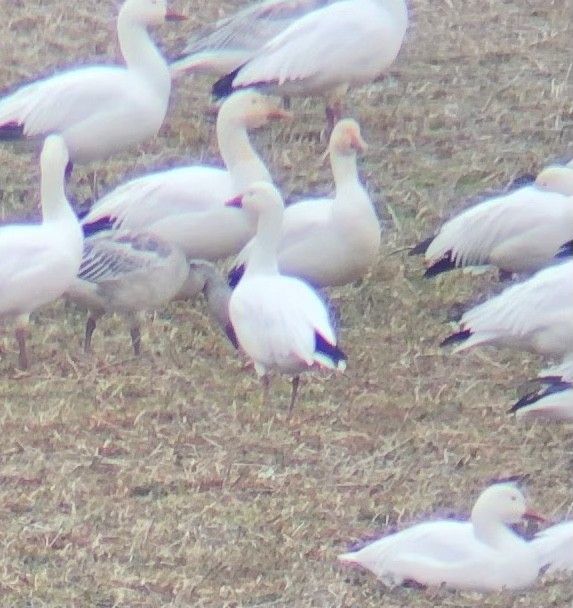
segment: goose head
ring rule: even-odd
[[[543,190],[557,193],[569,196],[573,196],[573,166],[551,166],[544,169],[540,172],[535,181],[536,187]]]
[[[282,213],[283,207],[283,199],[276,187],[272,184],[264,182],[255,182],[241,195],[227,202],[226,206],[243,209],[259,216],[278,212]]]
[[[224,101],[219,111],[218,122],[234,122],[242,124],[248,129],[255,129],[264,125],[270,120],[288,120],[292,119],[292,114],[284,110],[280,107],[280,100],[263,94],[257,91],[250,89],[245,89],[234,93]]]
[[[121,9],[120,13],[121,19],[126,19],[144,26],[150,26],[159,25],[167,21],[179,21],[186,18],[181,15],[169,12],[168,13],[166,0],[126,0]]]
[[[365,152],[368,148],[367,144],[362,137],[359,124],[354,119],[343,119],[336,124],[332,132],[329,145],[329,151],[331,155],[337,154],[345,156],[354,155],[358,152]]]
[[[477,520],[488,520],[492,522],[498,522],[506,525],[510,525],[519,523],[524,519],[533,519],[542,520],[544,518],[527,507],[525,498],[521,492],[515,485],[504,483],[493,485],[486,489],[480,496],[473,507],[471,517],[474,522]]]

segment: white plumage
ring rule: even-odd
[[[460,331],[445,340],[442,345],[457,343],[456,352],[480,345],[490,345],[510,347],[555,357],[564,357],[573,351],[573,261],[567,261],[538,272],[528,280],[510,287],[498,295],[466,312],[460,320]]]
[[[254,234],[256,223],[255,216],[225,206],[225,202],[243,191],[254,181],[273,181],[266,167],[249,142],[247,130],[263,126],[270,119],[286,119],[291,115],[278,108],[277,101],[254,91],[241,91],[228,98],[220,109],[217,121],[217,133],[220,151],[227,169],[205,166],[189,166],[151,174],[124,183],[97,202],[81,222],[88,234],[101,225],[146,231],[182,248],[188,257],[213,260],[237,253]]]
[[[531,542],[532,547],[538,557],[540,567],[543,568],[548,566],[547,573],[564,572],[573,573],[573,521],[566,521],[546,529],[537,534]]]
[[[193,73],[207,73],[222,76],[236,69],[247,61],[267,42],[308,12],[338,0],[265,0],[247,6],[236,13],[222,19],[215,24],[191,38],[179,59],[171,64],[172,74],[177,75],[188,72]]]
[[[155,135],[163,123],[170,95],[171,79],[167,64],[147,33],[146,27],[177,17],[166,12],[166,0],[127,0],[120,10],[117,22],[119,42],[126,67],[108,66],[83,67],[67,71],[22,87],[0,101],[0,138],[3,130],[10,133],[20,126],[25,136],[41,136],[51,133],[59,133],[64,139],[69,151],[70,161],[83,163],[103,158]]]
[[[470,521],[466,522],[447,520],[423,523],[379,539],[354,552],[342,554],[338,558],[342,563],[361,566],[371,571],[385,584],[401,584],[408,580],[429,586],[439,586],[443,584],[449,588],[461,590],[494,591],[504,588],[519,589],[529,586],[535,581],[540,567],[535,553],[529,543],[517,535],[509,526],[519,522],[525,517],[540,517],[527,509],[525,499],[519,490],[511,484],[496,484],[486,489],[480,496],[473,507]]]
[[[82,258],[83,236],[77,219],[66,198],[64,190],[64,172],[69,159],[64,141],[54,134],[46,139],[41,156],[41,203],[43,220],[41,225],[9,225],[0,228],[0,317],[17,317],[16,334],[20,350],[19,363],[22,368],[28,367],[25,339],[25,331],[29,321],[30,313],[61,296],[75,278]]]
[[[428,277],[443,269],[489,264],[510,272],[534,272],[552,263],[562,247],[573,240],[573,173],[572,169],[553,167],[541,173],[536,184],[524,187],[505,195],[490,199],[468,209],[445,223],[429,245],[425,253]]]
[[[285,210],[282,229],[277,248],[278,267],[281,274],[302,278],[317,287],[344,285],[363,276],[375,261],[380,246],[380,225],[371,199],[359,180],[356,162],[356,153],[366,149],[366,144],[362,139],[359,126],[354,120],[346,119],[338,122],[331,135],[329,150],[336,191],[334,198],[307,199],[288,206]],[[237,284],[253,244],[251,241],[240,253],[231,272],[232,284]]]
[[[306,13],[260,48],[249,61],[214,85],[215,94],[227,94],[235,88],[254,86],[265,86],[286,95],[323,94],[327,99],[327,110],[330,129],[341,116],[341,102],[349,87],[367,84],[389,67],[395,59],[401,47],[408,24],[408,15],[405,0],[339,0]]]
[[[240,345],[254,362],[257,373],[263,377],[265,392],[265,405],[269,402],[267,373],[272,370],[295,375],[290,410],[294,407],[299,373],[315,367],[327,367],[333,369],[345,369],[345,356],[337,347],[334,332],[330,324],[325,306],[313,290],[305,283],[297,279],[279,275],[277,267],[276,250],[283,214],[283,201],[277,190],[271,184],[257,183],[250,187],[244,195],[232,203],[258,214],[257,232],[244,277],[232,294],[229,305],[230,319]]]

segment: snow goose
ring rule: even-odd
[[[573,170],[563,167],[551,167],[541,172],[534,184],[523,187],[504,195],[489,199],[464,211],[444,224],[436,236],[415,247],[413,253],[425,253],[426,277],[432,277],[442,272],[462,267],[491,264],[506,272],[534,272],[554,262],[563,247],[573,241]]]
[[[134,353],[139,355],[141,342],[140,331],[143,312],[163,307],[183,289],[186,282],[188,291],[192,292],[191,297],[202,290],[203,284],[189,269],[189,265],[183,251],[151,235],[123,230],[116,231],[112,230],[99,233],[85,239],[83,257],[77,277],[66,291],[66,297],[88,309],[83,350],[88,353],[91,349],[91,341],[98,319],[107,312],[117,312],[125,316],[129,323]]]
[[[19,364],[22,369],[28,368],[28,359],[26,349],[26,332],[31,312],[61,296],[75,278],[82,259],[83,235],[75,214],[69,204],[64,191],[64,175],[69,158],[65,143],[61,137],[53,135],[46,138],[41,155],[41,205],[43,220],[41,225],[9,225],[0,228],[0,318],[16,316],[16,337],[19,347]]]
[[[278,101],[255,91],[240,91],[228,98],[220,109],[217,121],[217,134],[220,151],[227,169],[207,166],[189,166],[151,174],[130,181],[120,186],[97,202],[81,222],[87,235],[104,227],[125,228],[150,232],[183,249],[188,257],[214,260],[238,253],[255,233],[256,217],[227,207],[224,203],[246,189],[254,181],[273,181],[266,166],[250,144],[247,130],[261,127],[272,119],[287,119],[292,116],[277,106]]]
[[[148,35],[146,27],[182,17],[166,12],[166,0],[127,0],[121,8],[117,21],[119,44],[126,66],[105,66],[83,67],[67,71],[22,87],[0,101],[0,136],[12,138],[16,135],[41,136],[51,133],[61,134],[67,145],[71,162],[83,163],[101,159],[155,135],[163,123],[170,95],[171,79],[168,65]]]
[[[460,320],[460,330],[444,340],[442,346],[456,343],[456,352],[480,345],[494,345],[500,347],[509,347],[555,357],[564,357],[573,351],[573,261],[567,261],[540,271],[524,282],[511,286],[498,295],[467,311]]]
[[[285,211],[281,235],[278,242],[277,255],[280,274],[302,278],[317,287],[344,285],[363,276],[376,259],[380,243],[380,225],[371,199],[359,180],[356,162],[356,152],[366,150],[366,145],[361,136],[359,125],[354,120],[344,119],[336,124],[331,136],[329,150],[336,191],[335,198],[305,200],[288,206]],[[251,241],[239,255],[230,274],[230,283],[233,287],[239,281],[253,245]]]
[[[273,370],[294,375],[289,414],[294,406],[301,372],[318,367],[344,370],[346,357],[337,346],[334,332],[330,324],[326,307],[313,290],[304,282],[299,279],[280,275],[278,271],[276,251],[284,211],[282,197],[272,184],[258,182],[250,187],[245,193],[227,204],[250,210],[258,216],[257,231],[244,277],[232,294],[229,303],[229,316],[240,346],[254,362],[256,373],[262,377],[265,409],[269,406],[269,371]]]
[[[573,521],[565,521],[544,530],[537,534],[531,541],[531,545],[538,557],[540,568],[548,567],[546,572],[550,573],[561,572],[566,572],[573,573]]]
[[[379,539],[357,551],[339,555],[338,559],[345,564],[358,565],[371,571],[385,584],[398,585],[410,580],[426,586],[439,586],[443,584],[449,588],[461,590],[494,591],[504,588],[519,589],[529,586],[535,581],[540,569],[536,555],[529,543],[517,535],[509,526],[519,522],[524,518],[540,518],[537,514],[529,511],[522,493],[513,485],[505,483],[489,486],[479,497],[472,510],[469,522],[446,520],[423,523]]]
[[[178,76],[184,73],[200,73],[213,74],[220,77],[236,69],[249,60],[265,43],[288,27],[296,20],[311,11],[331,3],[336,0],[264,0],[239,10],[234,14],[219,20],[214,26],[192,37],[178,59],[171,64],[172,75]]]
[[[401,47],[408,24],[407,6],[404,0],[340,0],[326,4],[305,14],[262,46],[247,62],[214,83],[213,91],[216,96],[225,96],[239,87],[260,86],[283,95],[309,95],[320,94],[326,97],[329,132],[342,114],[342,103],[349,87],[370,83],[393,63]]]
[[[508,412],[515,413],[517,418],[528,419],[543,419],[569,423],[573,422],[573,355],[569,354],[562,363],[543,370],[538,378],[532,382],[534,388],[518,400]]]

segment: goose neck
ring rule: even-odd
[[[500,549],[505,546],[516,541],[517,537],[510,528],[500,521],[493,518],[487,513],[472,513],[472,521],[475,537],[486,545],[496,549]]]
[[[257,231],[247,265],[245,276],[266,275],[278,275],[277,249],[282,227],[283,210],[281,206],[276,208],[269,208],[259,215],[257,226]]]
[[[138,73],[143,79],[152,84],[152,88],[155,93],[165,98],[167,104],[171,86],[171,76],[166,62],[151,38],[145,26],[134,21],[129,15],[120,12],[117,23],[118,35],[120,50],[128,69]]]
[[[271,177],[265,165],[251,144],[246,126],[242,122],[223,116],[217,121],[217,137],[221,156],[230,174],[236,192],[241,193],[252,183],[256,181],[272,182]]]
[[[71,216],[75,217],[66,197],[64,186],[64,170],[60,171],[42,171],[41,180],[41,202],[43,221],[48,223],[59,221],[65,217]]]
[[[356,155],[354,154],[343,154],[333,151],[331,154],[331,167],[334,180],[337,189],[343,184],[348,182],[355,183],[359,183],[359,179]]]

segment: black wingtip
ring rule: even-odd
[[[420,255],[425,254],[430,244],[434,240],[435,236],[432,236],[427,238],[420,242],[416,245],[411,248],[408,254],[409,256]]]
[[[440,347],[445,347],[453,344],[457,344],[463,342],[468,339],[472,335],[471,330],[467,329],[453,334],[449,336],[440,343]]]
[[[245,270],[245,264],[240,264],[233,267],[229,272],[227,281],[230,288],[233,289],[238,285],[242,278],[244,274]]]
[[[436,262],[427,268],[424,274],[424,278],[431,278],[440,274],[446,272],[456,269],[457,267],[456,263],[452,260],[451,253],[452,252],[448,252]]]
[[[519,399],[507,412],[511,414],[529,405],[533,404],[547,396],[567,390],[573,387],[573,383],[560,380],[552,381],[545,389],[530,392]]]
[[[102,217],[95,221],[94,222],[82,225],[82,228],[84,235],[86,238],[94,235],[100,232],[113,229],[114,225],[114,221],[109,217]]]
[[[240,66],[231,72],[222,77],[213,84],[212,89],[212,95],[217,99],[222,99],[232,94],[234,90],[233,82],[238,73],[243,66]]]
[[[7,141],[18,140],[24,138],[24,126],[20,124],[14,122],[10,122],[0,126],[0,140]]]
[[[565,259],[573,257],[573,240],[567,242],[561,246],[559,250],[555,256],[555,259]]]
[[[315,332],[315,352],[317,352],[325,355],[332,360],[333,364],[337,367],[341,361],[346,361],[347,357],[345,353],[335,345],[331,344],[327,341],[317,332]]]
[[[514,178],[507,188],[508,193],[522,188],[526,186],[534,184],[536,180],[536,176],[530,173],[524,173]]]

